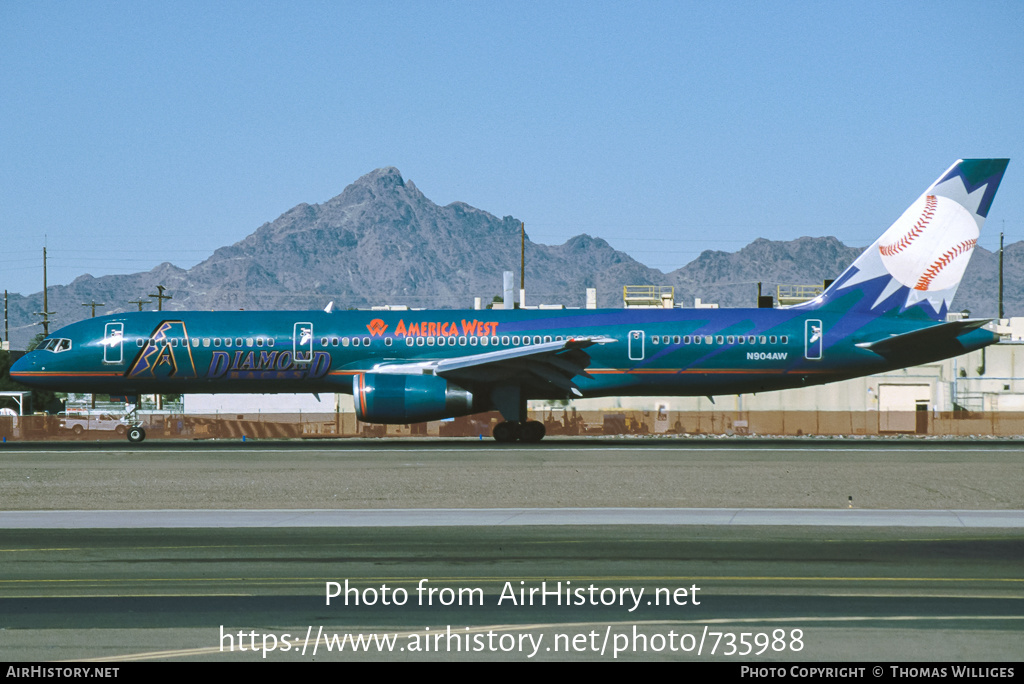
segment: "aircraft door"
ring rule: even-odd
[[[628,356],[630,360],[643,360],[644,356],[644,347],[645,335],[644,331],[635,331],[629,332],[628,349]]]
[[[818,360],[822,359],[823,349],[823,328],[821,320],[807,320],[805,323],[805,358],[809,360]]]
[[[119,364],[123,362],[123,323],[108,323],[105,325],[104,336],[102,341],[103,347],[103,359],[104,363],[113,364]]]
[[[299,322],[294,324],[293,331],[293,358],[296,363],[308,363],[312,361],[313,355],[313,339],[314,335],[313,324],[310,322]]]

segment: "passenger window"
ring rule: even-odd
[[[406,337],[406,344],[409,348],[410,347],[414,346],[415,343],[414,338],[410,337]],[[347,346],[347,338],[346,338],[342,340],[344,345]]]
[[[266,341],[268,347],[273,347],[274,345],[274,338],[272,337],[268,337]]]
[[[552,341],[552,340],[551,336],[545,336],[544,338],[544,342],[547,343]]]
[[[460,336],[459,338],[459,342],[458,342],[460,346],[465,346],[467,342],[467,340],[466,336]]]
[[[509,345],[510,341],[510,340],[509,336],[503,336],[501,342],[502,345],[505,346]]]
[[[429,346],[433,346],[435,343],[435,338],[432,336],[428,336],[426,339],[426,344]]]
[[[243,339],[239,337],[235,339],[235,346],[240,347],[244,346],[243,345]]]
[[[385,345],[385,346],[389,347],[392,346],[392,338],[390,337],[386,337],[385,339],[384,337]]]
[[[714,336],[709,335],[705,336],[705,343],[708,344],[712,344],[713,342],[713,337]]]
[[[352,345],[357,348],[360,344],[360,342],[359,338],[355,337],[353,338],[352,339]]]
[[[416,341],[417,346],[424,346],[426,340],[422,337],[418,337],[417,336]]]
[[[480,342],[481,346],[488,346],[489,342],[489,338],[485,336],[481,337],[480,338]]]
[[[221,345],[221,338],[217,337],[218,338],[213,338],[213,346],[216,347],[220,347]]]
[[[366,346],[370,346],[371,341],[369,337],[364,337],[363,340],[363,345]]]
[[[264,338],[262,337],[257,337],[256,339],[256,343],[257,347],[262,347],[264,342]]]
[[[659,339],[661,339],[657,336],[652,336],[651,341],[653,345],[658,345],[659,343]]]
[[[326,337],[322,337],[321,340],[321,346],[325,348],[328,344],[328,338]]]
[[[730,344],[734,344],[735,340],[735,337],[733,336],[728,336],[727,339],[727,343]]]
[[[768,341],[767,340],[766,336],[761,335],[763,336],[759,336],[758,340],[759,344],[764,344]]]
[[[720,335],[718,337],[717,335],[715,340],[717,344],[723,344],[724,342],[724,337]]]
[[[142,348],[145,342],[143,338],[137,338],[137,347]],[[48,349],[50,344],[53,342],[48,341],[40,347],[43,349]]]
[[[694,336],[693,339],[693,343],[698,345],[702,343],[702,339],[701,336]]]
[[[777,341],[777,337],[773,335],[774,336],[770,336],[769,340],[771,344],[775,344]]]
[[[475,336],[471,336],[470,338],[469,336],[469,342],[470,346],[476,346],[478,342],[478,340]]]
[[[520,344],[520,340],[519,336],[512,336],[512,345],[518,346]]]
[[[788,336],[784,336],[781,336],[781,343],[785,345],[786,344],[788,344]]]
[[[344,347],[348,347],[350,343],[350,339],[346,337],[345,337],[341,339],[341,345]],[[409,338],[409,346],[412,346],[411,338]]]
[[[539,336],[534,336],[533,341],[534,344],[540,344],[541,342],[541,337]]]
[[[203,347],[210,347],[211,342],[211,338],[203,338]]]

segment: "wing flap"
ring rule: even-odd
[[[583,350],[592,345],[614,342],[614,337],[578,337],[565,340],[529,345],[465,356],[401,364],[382,364],[375,367],[372,372],[402,374],[435,374],[465,386],[503,382],[511,382],[526,386],[545,388],[557,394],[580,394],[572,378],[577,376],[592,377],[585,371],[592,358]]]

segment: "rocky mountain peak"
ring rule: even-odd
[[[155,291],[156,284],[164,285],[175,299],[165,303],[165,309],[231,310],[322,308],[331,299],[340,308],[393,304],[432,308],[466,308],[477,295],[488,301],[501,291],[503,270],[519,271],[520,221],[512,216],[500,218],[461,201],[438,207],[392,166],[366,173],[326,203],[297,205],[233,245],[219,248],[210,258],[186,271],[165,263],[148,272],[97,278],[82,275],[69,285],[51,287],[48,300],[57,325],[69,324],[89,314],[83,302],[106,302],[100,314],[136,309],[128,302]],[[776,284],[812,284],[838,276],[862,249],[845,246],[834,238],[802,238],[787,242],[759,239],[735,253],[708,250],[686,266],[667,274],[647,267],[597,237],[582,234],[554,247],[526,240],[528,301],[582,306],[587,287],[597,287],[600,307],[620,307],[623,285],[674,285],[677,303],[690,306],[694,296],[726,306],[753,306],[758,281],[770,292]],[[991,316],[994,308],[995,258],[979,246],[953,307],[970,308],[974,315]],[[1006,309],[1011,316],[1024,310],[1024,242],[1006,246]],[[42,294],[10,297],[12,345],[17,349],[39,328],[31,312],[41,310]]]

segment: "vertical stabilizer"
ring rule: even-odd
[[[877,240],[820,296],[799,308],[830,308],[880,315],[910,312],[931,320],[943,320],[959,285],[1009,160],[1005,159],[973,159],[958,161],[924,192],[882,236]]]

